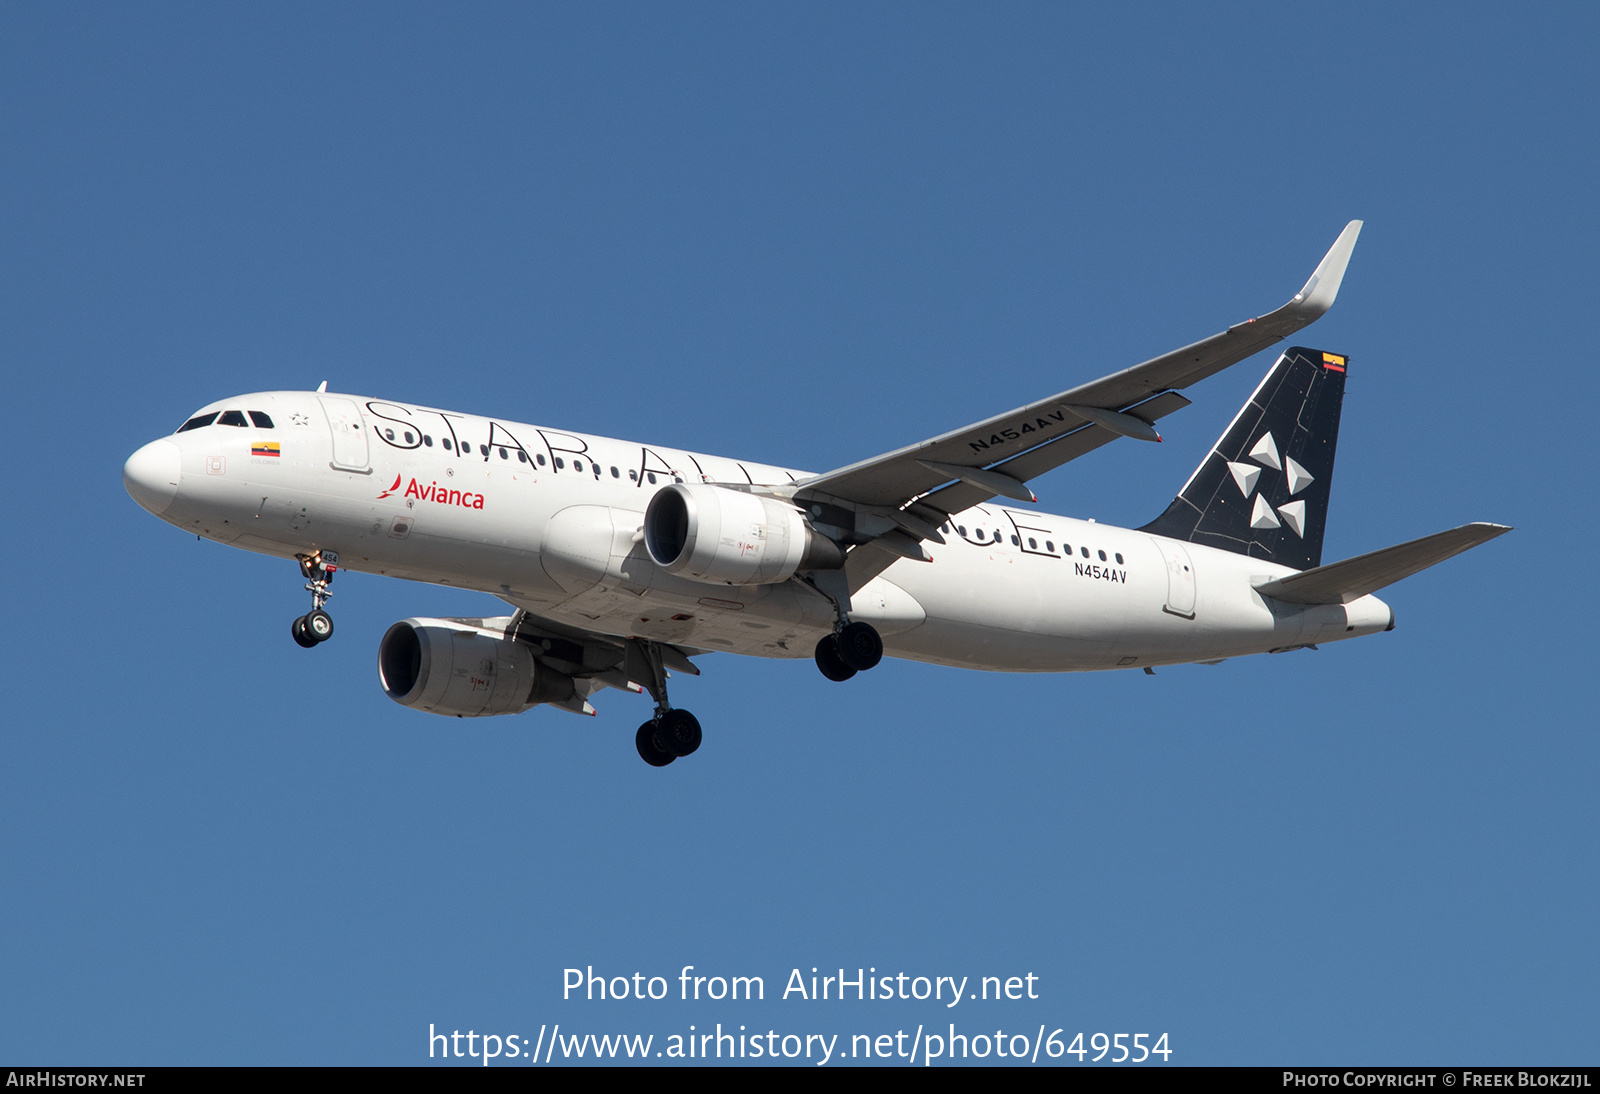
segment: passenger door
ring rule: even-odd
[[[368,437],[359,409],[353,400],[333,396],[319,395],[318,399],[326,416],[332,436],[333,456],[330,466],[337,470],[367,474],[371,473]]]

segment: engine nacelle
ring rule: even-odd
[[[540,703],[566,701],[576,695],[572,678],[544,667],[535,660],[529,647],[506,636],[511,617],[480,620],[414,618],[401,621],[390,627],[380,644],[378,668],[385,692],[400,705],[445,716],[470,717],[520,713]]]
[[[843,554],[834,542],[814,531],[794,507],[775,499],[713,485],[678,483],[660,490],[649,502],[644,521],[644,539],[651,558],[667,572],[702,582],[733,585],[771,584],[786,581],[799,569],[831,569],[843,565]]]

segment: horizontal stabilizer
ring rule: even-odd
[[[1281,601],[1298,604],[1334,604],[1349,603],[1512,530],[1509,526],[1478,522],[1266,582],[1255,587],[1257,592]]]

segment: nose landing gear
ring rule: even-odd
[[[291,632],[294,641],[303,648],[311,648],[332,637],[334,626],[331,616],[323,608],[331,594],[329,587],[337,570],[337,553],[330,551],[319,551],[311,555],[298,555],[302,574],[309,580],[305,589],[313,594],[313,611],[293,621]]]

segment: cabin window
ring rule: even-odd
[[[1038,545],[1036,539],[1030,536],[1028,540],[1028,545],[1030,549],[1037,550]]]
[[[583,464],[581,460],[575,458],[573,461],[573,470],[580,472],[584,470]]]
[[[431,436],[424,434],[422,437],[423,444],[428,447],[432,447],[433,443]]]
[[[388,440],[393,441],[396,439],[394,430],[391,428],[387,428],[383,430],[384,434]]]
[[[1090,557],[1090,550],[1086,546],[1080,548],[1081,556],[1086,559]]]
[[[177,431],[179,433],[208,426],[213,423],[218,416],[217,411],[206,414],[196,416],[185,422]]]
[[[404,431],[403,436],[405,441],[408,445],[416,443],[416,437],[411,431]]]
[[[440,444],[447,451],[452,449],[452,442],[446,438],[442,438]]]
[[[243,412],[236,410],[230,410],[222,413],[218,421],[219,425],[243,427],[247,427],[247,423],[244,416]]]
[[[526,453],[519,449],[518,454],[519,463],[527,463],[528,459]]]
[[[502,460],[509,460],[509,455],[508,450],[504,447],[499,447],[499,455]]]
[[[967,530],[965,526],[957,525],[957,533],[964,537],[967,535]]]
[[[1016,546],[1020,546],[1020,539],[1017,535],[1010,536],[1012,545]]]
[[[637,481],[638,475],[636,471],[629,469],[628,476],[631,481]]]
[[[1107,555],[1105,551],[1099,549],[1098,554],[1099,560],[1103,562],[1107,560]]]
[[[274,428],[274,424],[271,418],[265,413],[252,410],[248,412],[250,418],[252,422],[257,428],[268,429]]]
[[[1116,561],[1119,565],[1124,564],[1124,560],[1122,554],[1116,553],[1114,557]]]
[[[542,467],[546,464],[546,459],[545,455],[541,453],[536,456],[537,464]]]
[[[657,477],[655,473],[649,472],[647,476],[648,478],[648,482],[653,485],[657,483]]]
[[[1053,541],[1047,540],[1045,543],[1046,550],[1050,552],[1050,553],[1054,553],[1055,548],[1054,547]]]
[[[612,478],[616,479],[620,478],[619,468],[613,465],[610,469],[610,473]]]
[[[485,457],[489,456],[489,447],[485,444],[480,444],[479,447],[481,455]]]
[[[563,458],[557,456],[554,460],[554,465],[557,470],[564,469],[565,465]]]

